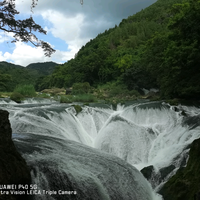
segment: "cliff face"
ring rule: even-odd
[[[29,184],[31,183],[31,179],[30,172],[27,166],[25,161],[17,151],[11,138],[12,132],[10,124],[8,117],[9,113],[6,111],[0,110],[0,185],[14,184],[18,185],[19,184]],[[3,199],[11,200],[24,199],[28,199],[27,197],[19,195],[1,195],[0,193],[0,200],[5,200]]]
[[[191,148],[189,154],[189,159],[186,167],[184,168],[179,169],[175,175],[164,185],[160,192],[163,196],[165,200],[200,200],[200,149],[200,139],[196,139],[191,145]]]

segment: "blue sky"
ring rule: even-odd
[[[51,61],[62,63],[66,62],[74,57],[75,53],[91,39],[95,38],[98,34],[103,32],[107,29],[111,28],[120,23],[122,19],[134,14],[144,8],[156,2],[156,0],[84,0],[83,7],[80,3],[80,0],[38,0],[38,4],[34,9],[34,14],[30,11],[31,0],[16,0],[16,9],[20,11],[19,18],[24,19],[32,15],[35,22],[41,25],[47,31],[47,35],[40,34],[36,34],[38,38],[51,44],[56,51],[50,58],[44,56],[44,53],[41,48],[36,48],[26,43],[16,42],[18,43],[11,43],[12,39],[12,34],[8,34],[0,30],[0,61],[5,61],[24,66],[26,66],[31,63]]]

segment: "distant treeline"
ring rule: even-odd
[[[7,91],[9,92],[14,90],[17,85],[30,84],[35,85],[37,80],[41,77],[43,77],[52,73],[56,65],[58,65],[57,63],[51,62],[41,63],[37,63],[31,64],[26,67],[21,66],[19,65],[15,65],[11,63],[4,62],[0,62],[0,91]]]

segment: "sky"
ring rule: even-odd
[[[5,61],[24,66],[25,67],[31,63],[44,62],[51,61],[59,63],[64,63],[73,58],[80,48],[92,39],[96,37],[99,33],[103,33],[105,30],[113,27],[129,16],[134,14],[157,1],[155,0],[83,0],[83,5],[80,4],[80,0],[38,0],[38,5],[34,8],[32,13],[30,8],[32,0],[16,0],[16,8],[20,13],[17,19],[24,19],[32,16],[35,22],[42,26],[47,31],[47,35],[37,33],[36,36],[41,40],[48,42],[57,51],[50,57],[45,57],[43,50],[41,48],[37,48],[28,43],[16,42],[18,43],[11,43],[13,34],[4,32],[0,30],[0,61]]]

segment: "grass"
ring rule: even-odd
[[[97,97],[101,99],[109,99],[114,98],[121,99],[125,99],[129,100],[130,99],[134,99],[139,96],[140,96],[139,92],[138,92],[135,90],[128,90],[126,86],[127,85],[125,85],[119,81],[115,81],[113,82],[109,82],[103,85],[99,86],[98,87],[95,91]]]
[[[70,97],[69,96],[71,95],[61,95],[60,98],[60,103],[72,103],[72,101]]]
[[[67,89],[61,88],[56,88],[54,87],[50,89],[45,89],[40,92],[43,93],[47,93],[53,95],[61,95],[65,94],[66,90]]]
[[[96,97],[95,97],[91,94],[81,94],[77,95],[62,95],[60,99],[61,104],[62,103],[66,103],[79,102],[95,102],[97,101]]]
[[[12,92],[0,92],[0,98],[6,98],[11,96]]]
[[[50,94],[46,93],[39,93],[38,92],[37,97],[42,98],[50,98],[52,96]]]

